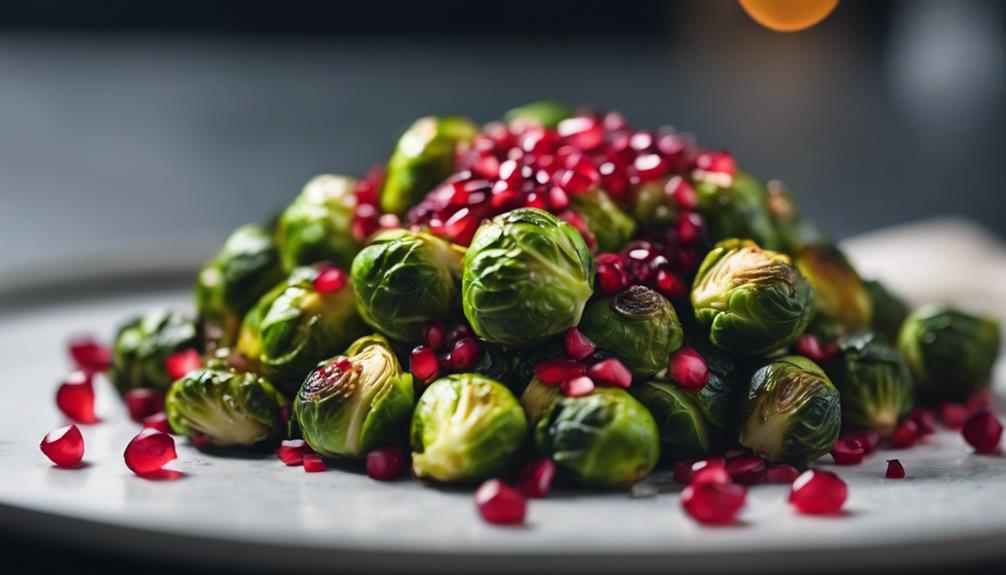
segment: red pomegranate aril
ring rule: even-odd
[[[200,451],[204,451],[213,448],[213,441],[211,437],[202,433],[195,433],[190,439],[191,442],[194,448]]]
[[[536,366],[535,373],[536,377],[544,383],[552,385],[558,385],[569,379],[575,378],[584,374],[584,367],[574,360],[567,358],[556,358],[542,361]]]
[[[41,451],[56,465],[60,467],[74,467],[80,464],[84,453],[84,443],[82,435],[76,425],[71,425],[54,430],[45,435],[40,444]]]
[[[680,500],[683,508],[694,519],[702,523],[711,524],[724,524],[733,522],[745,502],[747,492],[744,487],[730,483],[704,482],[690,484],[681,492]]]
[[[578,148],[587,151],[593,150],[604,142],[604,129],[598,119],[588,116],[581,116],[565,119],[560,122],[557,127],[559,135]]]
[[[570,203],[567,193],[561,187],[553,186],[549,189],[548,196],[548,201],[551,211],[561,211],[567,209]]]
[[[623,388],[629,388],[632,382],[632,374],[622,362],[615,358],[610,358],[601,361],[590,366],[587,370],[587,375],[597,383],[601,385],[608,385]]]
[[[387,214],[382,214],[379,218],[379,225],[381,229],[386,230],[392,229],[396,229],[401,227],[401,222],[398,215],[389,213]]]
[[[668,366],[668,374],[673,381],[682,388],[689,390],[700,390],[708,383],[708,368],[706,362],[698,352],[689,346],[684,346],[670,356]]]
[[[755,455],[741,455],[736,457],[731,458],[726,461],[725,468],[731,479],[736,483],[742,485],[754,485],[764,481],[766,473],[766,462],[763,457]]]
[[[926,408],[916,407],[909,412],[907,419],[914,421],[916,425],[919,437],[933,434],[936,431],[935,426],[936,418],[934,412]]]
[[[527,503],[525,498],[521,493],[497,479],[490,479],[481,485],[475,493],[475,501],[478,509],[483,518],[490,523],[503,525],[512,524],[519,524],[524,521]]]
[[[160,470],[168,463],[177,458],[174,440],[170,435],[152,428],[145,428],[130,441],[124,452],[125,465],[137,475],[149,475]]]
[[[688,293],[688,286],[685,281],[675,274],[661,268],[656,274],[654,281],[658,290],[666,297],[670,299],[676,299],[682,297]]]
[[[686,246],[694,246],[700,243],[702,233],[703,221],[702,216],[695,212],[689,212],[681,216],[675,221],[674,228],[679,244]]]
[[[972,446],[977,453],[987,454],[996,452],[999,448],[1003,432],[1003,426],[993,413],[986,411],[981,411],[970,416],[965,422],[962,428],[962,434],[967,443]]]
[[[135,388],[127,391],[124,398],[130,418],[135,422],[140,423],[147,417],[163,410],[164,404],[164,396],[161,391],[150,388]]]
[[[578,361],[582,361],[594,353],[596,348],[592,341],[575,327],[572,327],[566,330],[564,338],[564,344],[566,352],[573,358]]]
[[[628,278],[625,269],[624,262],[619,254],[609,253],[603,253],[598,255],[596,259],[597,269],[597,276],[600,289],[606,295],[613,295],[618,293],[628,287]]]
[[[680,176],[675,176],[670,178],[665,186],[665,194],[673,200],[675,204],[680,210],[689,211],[695,210],[698,206],[698,198],[693,186],[686,180]]]
[[[344,288],[347,282],[347,275],[345,271],[336,267],[327,267],[319,271],[319,272],[313,283],[314,290],[322,294],[326,294],[338,292]]]
[[[445,328],[441,322],[436,320],[428,320],[424,325],[422,332],[422,337],[427,347],[435,351],[441,350],[445,342],[446,334]]]
[[[919,438],[918,428],[914,420],[909,419],[904,419],[898,426],[890,438],[891,446],[896,449],[904,449],[913,446]]]
[[[373,450],[368,453],[366,457],[366,469],[369,477],[376,480],[383,481],[392,481],[401,477],[404,473],[406,467],[404,454],[400,448],[396,447],[387,447]]]
[[[355,209],[350,229],[352,237],[360,242],[364,241],[380,229],[380,215],[377,209],[373,205],[365,204],[358,204]]]
[[[150,428],[155,429],[164,433],[171,433],[172,431],[169,421],[164,411],[152,414],[146,417],[142,421],[142,426],[145,428]]]
[[[904,467],[898,459],[893,459],[891,460],[886,460],[888,465],[885,474],[885,478],[892,479],[903,479],[906,475]]]
[[[699,154],[695,160],[695,168],[705,172],[720,173],[732,176],[736,174],[736,164],[732,155],[724,151],[718,152],[707,152]]]
[[[283,440],[276,452],[277,457],[287,466],[297,466],[302,465],[304,453],[312,451],[302,439]]]
[[[579,376],[561,382],[560,388],[563,394],[569,397],[580,397],[588,395],[594,391],[595,387],[595,382],[590,378],[586,376]]]
[[[859,443],[867,456],[875,452],[879,446],[880,441],[880,437],[878,433],[872,430],[864,430],[860,431],[852,432],[844,434],[842,438]]]
[[[556,464],[550,458],[538,458],[530,461],[523,467],[516,486],[518,491],[526,497],[533,498],[542,498],[547,497],[557,472]]]
[[[717,459],[707,459],[692,464],[691,468],[692,472],[688,482],[689,485],[695,485],[705,483],[716,483],[729,484],[734,482],[726,467],[726,463]]]
[[[56,403],[61,412],[72,421],[76,423],[87,424],[96,423],[100,420],[96,417],[94,405],[95,397],[92,381],[92,376],[87,372],[79,370],[70,374],[62,384],[58,387],[56,395]]]
[[[965,407],[968,409],[969,413],[974,413],[980,411],[992,410],[993,405],[992,398],[992,392],[988,389],[982,389],[971,395],[965,402]]]
[[[667,164],[663,158],[657,154],[642,154],[634,160],[633,165],[641,181],[644,182],[654,181],[667,173]]]
[[[410,355],[410,371],[420,382],[426,382],[431,380],[438,375],[440,367],[436,353],[431,348],[424,345],[421,345],[414,348]]]
[[[839,350],[837,346],[833,344],[826,344],[822,342],[816,336],[809,334],[802,334],[794,345],[795,352],[817,363],[825,362],[835,356]]]
[[[201,358],[199,352],[193,348],[189,348],[170,355],[165,359],[165,368],[167,373],[172,380],[179,380],[190,372],[200,368],[201,362]]]
[[[948,402],[940,405],[940,419],[942,424],[946,427],[952,429],[960,429],[970,415],[970,411],[963,405],[958,403]]]
[[[711,457],[703,460],[686,460],[675,463],[674,468],[674,478],[677,483],[682,484],[687,484],[696,472],[704,468],[712,466],[723,468],[725,464],[724,459],[717,457]],[[729,474],[725,477],[729,480]]]
[[[848,489],[844,481],[835,474],[830,472],[816,469],[811,469],[800,475],[793,483],[788,500],[800,513],[809,514],[838,514],[847,499]]]
[[[789,484],[796,480],[800,473],[794,466],[787,464],[769,464],[766,469],[765,474],[765,482],[775,484]]]
[[[73,362],[77,369],[93,373],[103,372],[107,370],[111,362],[112,355],[110,348],[99,343],[95,339],[88,337],[84,337],[71,340],[68,346],[69,353]]]
[[[312,473],[322,472],[326,470],[326,465],[322,457],[312,452],[303,454],[302,466],[305,472]]]
[[[456,372],[464,372],[474,367],[482,352],[481,346],[477,340],[473,338],[467,337],[457,340],[454,344],[449,354],[449,367]]]
[[[865,448],[858,440],[845,438],[840,438],[833,446],[830,453],[837,465],[854,465],[862,462],[866,452]]]

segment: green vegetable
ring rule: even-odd
[[[783,461],[799,465],[810,463],[830,451],[839,434],[841,423],[840,394],[821,368],[810,360],[799,356],[785,356],[755,371],[744,403],[739,443],[772,461]]]
[[[444,482],[474,482],[504,473],[512,468],[527,439],[528,427],[526,417],[517,400],[505,386],[494,380],[475,374],[455,374],[435,380],[421,396],[413,417],[411,431],[413,458],[413,471],[417,477]]]
[[[817,312],[838,324],[844,333],[850,333],[869,327],[872,314],[872,302],[862,281],[843,253],[835,245],[821,244],[805,246],[801,249],[796,260],[796,266],[811,285],[815,292],[817,305]]]
[[[559,386],[546,384],[536,377],[533,377],[520,395],[519,401],[526,415],[529,425],[533,428],[552,404],[556,400],[561,397]]]
[[[723,186],[721,182],[712,178],[696,181],[695,188],[699,202],[698,210],[705,219],[710,241],[715,242],[733,238],[749,239],[766,249],[777,250],[784,247],[768,211],[766,188],[756,179],[744,172],[738,172],[728,186]]]
[[[708,330],[710,342],[736,356],[751,356],[764,355],[784,348],[796,340],[808,325],[814,309],[814,294],[809,284],[791,264],[788,256],[760,248],[750,240],[727,240],[717,244],[705,258],[693,283],[691,299],[697,321]]]
[[[881,282],[874,280],[866,280],[864,286],[871,299],[873,312],[872,319],[872,328],[892,342],[896,341],[901,327],[910,312],[908,304],[898,296],[888,290]]]
[[[574,110],[562,102],[547,100],[542,100],[529,103],[510,110],[504,115],[504,119],[507,123],[517,127],[531,125],[539,125],[548,128],[555,128],[561,121],[574,115]]]
[[[770,219],[774,225],[779,241],[778,250],[795,258],[806,241],[807,234],[804,223],[800,219],[796,205],[788,190],[777,179],[766,183],[766,206]]]
[[[629,242],[635,234],[636,226],[635,221],[626,214],[610,197],[607,193],[599,189],[594,189],[585,193],[570,195],[570,202],[571,210],[582,217],[596,241],[596,250],[602,252],[617,252]]]
[[[347,269],[361,247],[361,243],[353,235],[351,229],[356,202],[353,192],[356,182],[349,177],[325,174],[317,176],[308,182],[300,194],[278,218],[276,233],[276,241],[285,271],[291,271],[296,267],[325,261]]]
[[[465,257],[462,289],[464,313],[477,334],[488,341],[518,349],[531,348],[575,325],[579,322],[585,304],[592,292],[594,270],[588,247],[579,232],[570,225],[539,209],[522,208],[498,216],[478,229]]]
[[[709,424],[698,406],[689,393],[673,384],[667,382],[648,381],[637,383],[631,387],[631,393],[648,409],[656,423],[659,433],[661,448],[665,456],[675,460],[701,457],[709,453],[711,442],[711,432]]]
[[[121,395],[135,388],[150,388],[166,391],[174,380],[167,372],[165,363],[168,357],[175,353],[190,349],[202,350],[202,343],[199,336],[200,331],[194,319],[178,312],[169,310],[149,313],[132,319],[119,328],[112,347],[112,359],[108,375]]]
[[[359,338],[345,352],[322,363],[306,378],[294,401],[294,415],[306,443],[319,454],[335,457],[362,457],[375,448],[405,444],[414,401],[413,379],[410,373],[404,372],[387,340],[378,334]]]
[[[644,229],[661,229],[671,227],[680,215],[680,209],[674,200],[669,195],[666,190],[669,185],[667,179],[641,183],[635,190],[630,201],[629,210],[633,219]]]
[[[729,354],[704,341],[693,341],[692,346],[706,362],[708,377],[706,385],[697,391],[686,391],[708,422],[720,430],[733,435],[736,431],[740,399],[743,391],[736,364]]]

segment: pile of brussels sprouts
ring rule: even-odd
[[[499,477],[540,495],[542,476],[518,475],[525,462],[550,461],[562,482],[596,487],[627,487],[646,479],[656,467],[741,449],[774,462],[804,467],[830,452],[844,431],[871,431],[886,439],[898,433],[916,407],[961,402],[988,387],[1000,347],[996,320],[943,305],[912,310],[880,283],[863,280],[836,244],[799,217],[790,195],[777,183],[765,184],[739,169],[729,153],[702,148],[686,135],[668,130],[635,131],[616,113],[601,115],[542,101],[508,112],[504,121],[481,126],[460,117],[421,118],[403,134],[386,165],[361,179],[326,174],[312,179],[274,221],[238,228],[197,278],[194,316],[172,311],[146,315],[124,325],[114,342],[110,377],[122,393],[147,388],[162,392],[171,431],[217,449],[275,447],[282,440],[325,458],[352,460],[390,451],[410,462],[414,477],[430,482],[473,483]],[[168,359],[195,350],[203,357],[197,369],[173,374]]]

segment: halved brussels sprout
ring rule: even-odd
[[[445,320],[455,309],[464,253],[463,249],[431,234],[415,231],[397,229],[381,232],[363,249],[353,262],[352,277],[357,296],[357,306],[362,317],[370,326],[391,338],[405,343],[415,343],[421,340],[421,330],[426,321],[432,319]]]
[[[125,394],[128,390],[136,388],[150,388],[166,391],[173,381],[167,370],[165,363],[169,355],[189,349],[202,350],[202,342],[196,321],[184,314],[171,310],[148,313],[130,320],[119,328],[112,347],[112,359],[108,375],[120,394]]]
[[[285,271],[291,271],[296,267],[325,261],[347,269],[362,245],[353,235],[351,230],[356,201],[353,191],[356,183],[354,179],[344,176],[325,174],[317,176],[308,182],[300,193],[278,218],[276,233],[276,241]]]
[[[555,128],[563,120],[573,116],[574,112],[572,108],[561,102],[549,100],[539,100],[514,108],[505,113],[504,119],[507,123],[515,126],[538,125],[548,128]]]
[[[704,260],[693,283],[691,299],[697,321],[709,331],[709,339],[715,345],[737,356],[751,356],[764,355],[784,348],[796,340],[808,325],[814,310],[814,294],[809,284],[791,264],[788,256],[759,248],[753,241],[732,239],[718,243]]]
[[[708,377],[706,385],[696,391],[686,391],[709,423],[720,430],[734,435],[736,431],[740,400],[743,392],[736,363],[730,355],[705,341],[694,341],[690,344],[706,362]]]
[[[637,376],[648,377],[667,368],[669,356],[682,345],[683,332],[674,308],[668,300],[652,289],[637,284],[613,296],[592,299],[586,307],[578,328],[601,349],[616,357]]]
[[[711,243],[733,238],[749,239],[766,249],[775,250],[784,247],[769,214],[767,202],[767,192],[761,182],[744,172],[738,172],[732,179],[732,183],[726,187],[714,179],[705,179],[695,182],[695,188],[699,202],[698,210],[706,221],[706,227]]]
[[[528,437],[528,424],[524,413],[516,398],[504,385],[494,380],[475,374],[455,374],[435,380],[421,396],[413,416],[411,431],[413,458],[413,471],[417,477],[444,482],[474,482],[500,474],[510,470]]]
[[[408,373],[403,371],[387,340],[377,334],[357,339],[345,352],[322,363],[307,376],[294,401],[294,415],[304,440],[316,453],[333,457],[361,457],[375,448],[405,444],[408,434],[408,428],[414,402],[413,377]]]
[[[809,282],[815,293],[818,313],[836,322],[842,329],[844,333],[850,333],[869,327],[872,315],[872,302],[866,289],[858,274],[841,251],[832,244],[807,245],[801,249],[796,260],[796,266]]]
[[[648,409],[656,423],[660,438],[661,450],[666,457],[676,460],[701,457],[709,453],[711,442],[711,429],[700,408],[689,393],[669,382],[647,381],[634,384],[631,388],[631,394]]]
[[[561,397],[559,386],[546,384],[536,377],[530,380],[520,396],[519,401],[526,415],[528,422],[532,429],[536,426],[538,422],[554,401]]]
[[[896,342],[901,327],[910,312],[908,304],[898,296],[891,292],[881,282],[874,280],[868,280],[863,283],[871,299],[873,312],[872,317],[872,328],[891,342]]]
[[[243,373],[222,369],[200,369],[189,373],[172,384],[165,397],[165,412],[174,433],[190,437],[198,433],[206,435],[215,446],[251,446],[264,441],[278,439],[286,431],[280,417],[280,408],[288,402],[266,379],[252,373]]]
[[[453,172],[456,150],[459,142],[472,140],[480,130],[470,119],[453,116],[441,117],[425,117],[418,120],[403,133],[387,165],[387,177],[380,197],[382,211],[402,215],[421,200],[423,196]]]
[[[296,393],[305,377],[320,361],[341,351],[351,342],[365,333],[366,329],[356,310],[352,285],[348,284],[338,291],[323,293],[315,290],[314,283],[320,269],[313,267],[301,267],[292,271],[286,280],[262,297],[244,318],[236,349],[250,359],[254,366],[278,388],[289,395]]]
[[[488,341],[518,349],[531,348],[577,324],[593,289],[593,262],[584,239],[576,229],[545,211],[533,208],[522,208],[498,216],[478,229],[465,257],[462,289],[464,313],[476,333]]]
[[[1000,349],[1000,330],[997,320],[988,316],[975,315],[950,306],[926,306],[912,313],[902,325],[898,341],[898,349],[904,356],[913,374],[920,398],[926,402],[959,401],[990,385],[994,366]]]
[[[607,193],[599,189],[594,189],[585,193],[570,195],[570,202],[571,210],[583,218],[587,226],[596,241],[596,250],[602,252],[617,252],[629,242],[635,234],[636,226],[635,221],[626,214],[610,197]]]
[[[783,461],[799,465],[809,463],[829,452],[839,435],[841,424],[840,394],[823,370],[811,360],[798,356],[785,356],[755,371],[744,403],[739,443],[772,461]]]
[[[232,345],[236,340],[243,316],[260,297],[282,280],[284,276],[278,252],[270,232],[258,225],[245,225],[233,232],[215,258],[204,267],[198,277],[195,293],[196,306],[208,337],[223,346]]]
[[[827,373],[841,394],[842,418],[849,427],[860,429],[871,429],[885,437],[892,433],[903,416],[909,412],[913,405],[913,384],[911,374],[903,357],[889,344],[883,341],[872,332],[867,331],[844,338],[840,341],[841,353],[824,365]]]

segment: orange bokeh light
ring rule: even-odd
[[[806,29],[818,23],[830,14],[838,4],[838,0],[739,0],[742,7],[757,22],[770,29],[783,32],[791,32]]]

